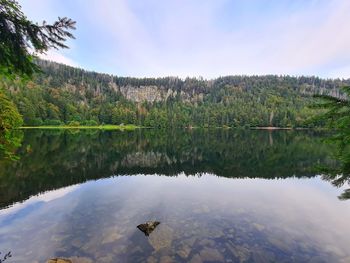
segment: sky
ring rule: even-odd
[[[314,75],[326,78],[350,78],[350,0],[345,0],[19,0],[22,9],[29,19],[36,22],[54,22],[58,16],[71,18],[77,22],[77,28],[74,32],[76,39],[67,41],[70,49],[48,51],[44,58],[89,70],[122,76],[145,77],[160,77],[167,76],[212,78],[228,75],[258,75],[271,74],[300,76],[301,75]]]

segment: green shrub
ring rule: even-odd
[[[25,123],[31,126],[39,126],[43,125],[43,122],[41,118],[35,118],[31,119],[28,123]]]
[[[87,121],[83,121],[82,124],[82,125],[89,126],[98,126],[98,125],[97,121],[93,120],[85,120]]]
[[[59,126],[63,125],[63,122],[59,120],[53,119],[55,120],[46,120],[44,123],[44,125],[53,126]]]
[[[68,124],[68,126],[73,126],[71,127],[80,126],[80,123],[77,121],[70,121]]]
[[[12,101],[10,101],[6,95],[0,90],[0,131],[6,131],[20,126],[24,123],[22,117],[18,111],[17,108]]]

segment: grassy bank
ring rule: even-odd
[[[134,130],[141,127],[133,125],[109,125],[89,126],[75,126],[64,125],[60,126],[24,126],[19,129],[90,129],[109,130]]]

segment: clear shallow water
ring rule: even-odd
[[[348,224],[350,217],[349,201],[339,201],[337,197],[344,191],[317,176],[317,166],[324,165],[331,166],[335,163],[329,158],[332,148],[322,143],[320,135],[301,132],[266,132],[200,131],[175,133],[171,135],[152,131],[139,131],[130,133],[74,133],[29,132],[25,134],[22,147],[17,151],[21,159],[15,163],[2,162],[0,175],[2,208],[0,212],[0,250],[3,254],[11,250],[12,257],[5,262],[46,262],[49,258],[58,257],[72,258],[78,262],[350,262],[350,231]],[[149,220],[156,220],[160,223],[148,238],[136,226]]]

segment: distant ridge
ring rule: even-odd
[[[339,97],[343,96],[339,89],[342,85],[350,85],[350,80],[330,79],[323,79],[316,77],[298,77],[273,75],[259,76],[229,76],[208,80],[201,78],[190,78],[182,79],[177,77],[147,78],[120,77],[108,74],[94,72],[40,59],[36,62],[42,69],[43,73],[35,76],[34,80],[26,84],[18,82],[6,82],[10,95],[24,118],[25,125],[51,125],[68,124],[73,121],[79,124],[133,124],[141,126],[158,127],[265,127],[271,126],[282,127],[311,127],[315,125],[307,122],[313,112],[308,106],[313,101],[312,94],[326,94]]]

